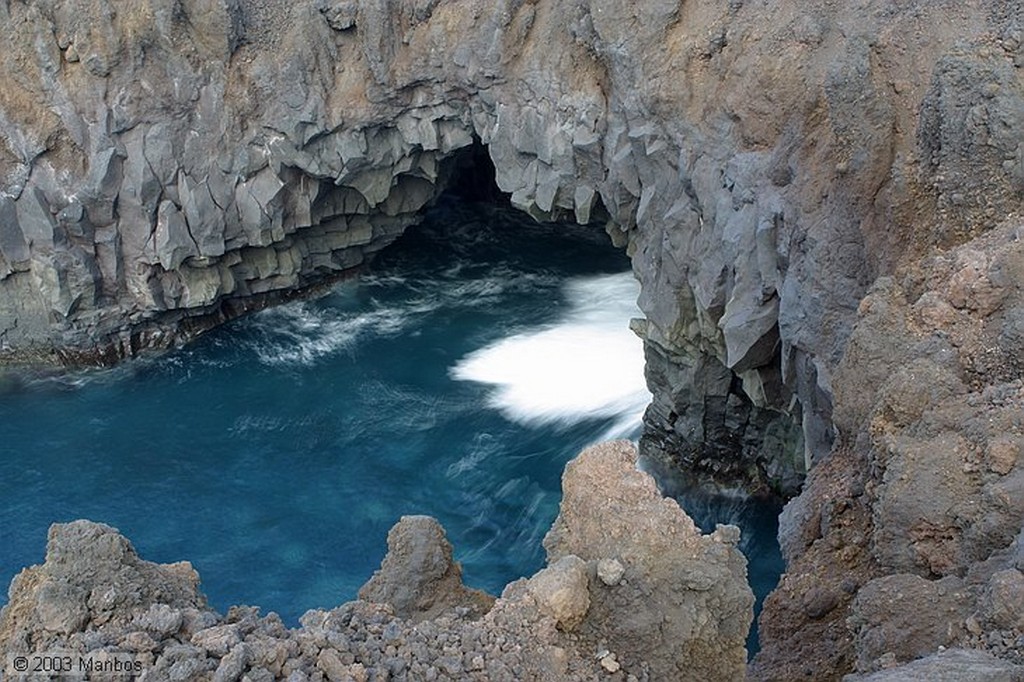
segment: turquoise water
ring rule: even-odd
[[[627,327],[638,294],[625,257],[597,229],[538,225],[506,210],[442,201],[424,223],[383,254],[360,280],[341,283],[323,298],[288,304],[226,325],[181,350],[105,370],[54,377],[5,376],[0,388],[0,582],[6,584],[22,567],[42,561],[48,525],[85,517],[118,527],[149,561],[191,560],[214,607],[248,603],[279,614],[291,625],[309,608],[333,606],[352,599],[383,558],[387,531],[402,514],[433,514],[444,524],[469,584],[498,594],[506,583],[543,566],[542,538],[557,513],[560,475],[565,462],[590,442],[611,437],[635,437],[648,396],[642,380],[642,349]],[[699,523],[744,519],[724,507],[711,509]],[[773,531],[774,516],[753,514],[765,528],[755,528],[759,537]]]

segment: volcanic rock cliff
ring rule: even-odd
[[[441,189],[474,144],[483,145],[511,202],[539,218],[563,216],[601,224],[631,254],[646,318],[634,326],[646,342],[648,382],[654,394],[641,447],[646,456],[680,465],[699,481],[797,493],[781,528],[788,574],[762,614],[762,650],[753,670],[761,677],[825,679],[890,666],[959,642],[1012,657],[1022,624],[1016,537],[1021,529],[1020,319],[1019,215],[1024,194],[1024,7],[1020,1],[707,2],[592,0],[297,0],[11,1],[0,4],[4,84],[0,91],[0,340],[5,361],[103,362],[176,342],[233,315],[351,272],[400,233]],[[890,595],[899,594],[901,614],[927,611],[933,624],[922,630],[886,626]],[[925,608],[938,593],[950,602],[948,610]]]

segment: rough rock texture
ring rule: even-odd
[[[0,9],[8,80],[0,100],[0,343],[7,360],[107,360],[180,340],[220,320],[351,270],[392,240],[442,186],[454,153],[479,138],[495,163],[498,185],[531,214],[607,220],[613,239],[629,248],[641,284],[649,378],[654,394],[643,448],[727,485],[764,486],[795,493],[805,467],[831,450],[834,377],[861,299],[877,276],[889,274],[904,260],[970,239],[1019,207],[1024,186],[1022,51],[1019,3],[987,0],[964,4],[817,1],[770,6],[735,1],[630,3],[617,0],[405,1],[341,0],[127,3],[122,0],[8,3]]]
[[[48,538],[45,565],[24,569],[11,583],[10,595],[21,595],[4,608],[0,629],[0,640],[12,651],[55,649],[58,643],[75,642],[93,627],[128,628],[151,636],[166,637],[205,624],[209,611],[205,599],[197,591],[199,576],[187,562],[169,565],[157,565],[139,559],[129,542],[110,527],[86,522],[52,526]]]
[[[845,682],[961,682],[968,679],[974,682],[1019,682],[1024,679],[1024,670],[984,652],[960,649],[952,649],[939,652],[905,665],[865,675],[849,675],[843,678]]]
[[[647,456],[681,464],[699,480],[795,493],[807,468],[806,487],[783,518],[787,575],[762,616],[762,649],[752,673],[769,679],[831,679],[878,664],[857,648],[874,625],[851,618],[857,593],[872,580],[897,575],[963,579],[977,617],[963,623],[967,640],[1012,658],[1016,616],[993,604],[993,595],[1017,605],[1016,564],[1006,554],[1024,519],[1020,447],[1022,309],[1016,258],[1024,184],[1024,9],[1020,0],[807,2],[562,0],[380,0],[40,1],[0,3],[4,87],[0,88],[0,349],[6,361],[110,359],[175,342],[234,314],[350,271],[392,240],[443,185],[458,152],[479,138],[494,163],[498,185],[530,214],[605,221],[614,240],[628,249],[640,282],[648,381],[654,395],[641,448]],[[857,614],[883,613],[860,596]]]
[[[275,614],[261,616],[256,608],[232,607],[225,616],[211,611],[197,589],[198,577],[188,564],[158,565],[140,560],[126,539],[109,527],[83,520],[51,527],[45,564],[24,570],[12,583],[9,603],[0,614],[0,650],[12,655],[54,650],[132,655],[143,664],[142,681],[258,680],[321,681],[420,680],[583,681],[736,680],[744,675],[744,638],[752,617],[752,596],[745,582],[745,560],[733,545],[737,531],[732,526],[703,537],[675,503],[661,499],[651,478],[635,471],[636,450],[621,441],[582,452],[564,478],[569,493],[556,532],[549,537],[549,550],[560,557],[531,578],[514,581],[484,614],[473,610],[482,600],[462,585],[438,522],[426,517],[404,517],[389,534],[389,553],[377,575],[360,591],[361,599],[331,610],[307,611],[297,629],[286,629]],[[685,563],[643,561],[645,541],[667,544],[660,531],[675,541],[674,552],[688,555]],[[596,582],[597,556],[621,556],[627,572],[618,585]],[[596,482],[612,487],[621,478],[631,482],[604,505],[604,490],[589,487]],[[584,503],[600,513],[606,527],[578,517],[576,506]],[[438,580],[400,573],[427,565]],[[35,679],[6,669],[6,680]],[[711,656],[693,669],[676,667],[697,662],[697,656]],[[635,536],[628,533],[630,524],[639,520]],[[652,594],[665,603],[652,604]]]
[[[1020,538],[1024,517],[1024,464],[1019,455],[1024,436],[1024,386],[1020,372],[1021,349],[1013,332],[1024,302],[1024,223],[1016,217],[960,246],[910,263],[892,277],[880,278],[860,305],[858,321],[836,376],[836,422],[844,444],[812,471],[805,490],[783,513],[780,531],[788,572],[767,602],[760,621],[766,647],[755,660],[754,675],[772,679],[822,678],[851,670],[871,672],[953,646],[985,649],[1016,664],[1024,663],[1024,580]]]
[[[500,187],[531,214],[607,220],[609,233],[632,253],[646,319],[635,327],[647,341],[648,375],[655,394],[643,447],[727,485],[760,485],[793,492],[806,465],[830,451],[833,371],[842,356],[859,301],[875,278],[892,270],[903,256],[971,237],[1020,204],[1024,172],[1019,136],[1022,107],[1017,4],[991,0],[953,6],[930,2],[791,3],[773,7],[735,1],[630,3],[617,0],[404,1],[338,0],[128,3],[123,0],[79,0],[73,3],[6,3],[0,10],[6,80],[0,103],[0,343],[8,360],[112,358],[171,343],[268,300],[350,271],[390,242],[443,185],[449,160],[476,137],[488,147]]]
[[[460,565],[452,560],[452,549],[438,520],[425,516],[404,516],[388,533],[388,552],[380,568],[359,591],[359,598],[364,601],[390,604],[394,608],[396,616],[413,622],[436,617],[451,609],[460,608],[477,617],[489,610],[495,598],[479,591],[463,587]]]
[[[746,583],[746,561],[736,548],[740,532],[735,526],[721,526],[711,535],[702,535],[674,500],[662,497],[652,477],[634,469],[635,455],[630,445],[618,442],[596,445],[568,464],[563,477],[563,496],[560,513],[543,543],[554,567],[572,555],[588,562],[592,584],[589,617],[580,629],[581,634],[608,647],[628,670],[644,662],[655,679],[742,679],[746,663],[745,640],[752,617],[753,597]],[[600,563],[611,560],[619,562],[624,571],[612,586],[598,577]],[[714,614],[710,621],[702,614]]]

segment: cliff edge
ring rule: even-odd
[[[641,446],[644,456],[670,461],[700,483],[799,494],[783,518],[787,577],[765,608],[756,674],[767,679],[837,679],[850,672],[870,674],[959,642],[1015,659],[1016,615],[1020,582],[1015,539],[1021,531],[1020,426],[1011,416],[1019,398],[1016,241],[1024,195],[1024,8],[1019,0],[767,3],[592,0],[299,0],[156,0],[142,5],[124,0],[0,3],[3,86],[0,90],[0,354],[5,362],[104,362],[180,342],[225,319],[351,273],[398,235],[448,182],[463,150],[482,144],[513,204],[539,218],[565,216],[600,225],[631,255],[645,318],[633,326],[644,339],[652,401]],[[928,613],[938,589],[951,601],[922,636],[883,646],[889,580],[925,588],[899,591],[906,613]]]
[[[545,541],[550,564],[534,576],[511,583],[497,600],[464,587],[440,525],[427,517],[403,517],[389,535],[389,551],[379,572],[360,590],[360,599],[329,611],[308,611],[297,629],[286,629],[274,613],[262,617],[254,607],[232,607],[225,616],[212,610],[198,589],[199,577],[189,564],[157,565],[140,559],[126,539],[109,527],[83,520],[51,527],[45,563],[25,570],[12,582],[10,603],[0,613],[0,646],[11,666],[15,655],[62,651],[96,660],[135,660],[142,670],[140,680],[373,680],[737,680],[745,674],[745,637],[752,619],[753,596],[746,582],[746,561],[735,546],[739,530],[728,525],[704,536],[673,501],[662,498],[652,478],[636,470],[636,448],[622,441],[595,446],[581,453],[566,469],[561,515]],[[48,679],[7,669],[7,679]]]

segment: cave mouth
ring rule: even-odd
[[[9,501],[0,518],[13,544],[0,559],[0,582],[38,560],[38,541],[53,521],[85,517],[117,527],[151,560],[167,563],[188,558],[199,572],[211,604],[222,611],[237,603],[256,604],[294,624],[305,610],[351,600],[383,558],[388,529],[404,514],[433,514],[447,529],[469,584],[492,592],[544,565],[541,541],[558,511],[561,473],[567,460],[594,441],[636,436],[646,401],[642,351],[637,364],[623,363],[619,344],[640,344],[628,329],[637,294],[628,259],[598,224],[539,222],[510,206],[509,197],[498,190],[486,148],[478,143],[451,159],[447,188],[425,209],[422,221],[378,253],[359,278],[343,281],[319,298],[298,300],[230,321],[183,347],[109,369],[30,382],[0,400],[0,422],[9,428],[8,439],[34,451],[38,481],[25,487],[18,457],[0,458],[0,494]],[[567,361],[542,367],[542,373],[577,367],[562,384],[570,387],[601,374],[614,379],[559,398],[560,404],[523,405],[517,383],[567,337],[582,337],[614,357],[591,358],[588,372]],[[504,342],[514,338],[535,342],[509,350]],[[140,513],[137,498],[160,501]],[[224,535],[245,539],[225,551]],[[533,398],[546,392],[532,383],[525,388]],[[259,565],[261,570],[238,573],[238,565]],[[626,391],[607,391],[623,380]]]
[[[776,586],[785,566],[778,543],[778,518],[787,497],[763,485],[762,493],[750,495],[741,492],[742,485],[722,487],[695,469],[684,471],[681,463],[645,455],[641,435],[648,438],[651,430],[631,413],[626,420],[637,419],[637,426],[631,430],[609,431],[601,435],[630,437],[641,444],[640,466],[655,478],[664,495],[675,500],[704,532],[712,532],[719,523],[739,526],[742,532],[739,548],[749,562],[749,580],[755,595],[755,615],[748,641],[748,656],[752,657],[760,650],[758,620],[765,598]],[[404,249],[403,241],[419,241],[419,229],[436,230],[438,224],[453,224],[452,216],[459,214],[470,224],[479,219],[503,223],[508,230],[534,231],[541,242],[554,238],[560,243],[548,247],[555,256],[561,248],[571,251],[575,245],[610,245],[604,229],[609,216],[598,198],[595,204],[590,225],[575,224],[570,213],[564,211],[549,223],[532,220],[512,205],[511,197],[497,186],[495,167],[485,145],[475,138],[473,145],[455,156],[445,190],[429,209],[423,223],[411,226],[394,247]],[[739,455],[765,448],[753,445],[750,434],[726,433],[724,417],[714,443],[724,461],[740,460]],[[775,414],[775,429],[764,429],[780,460],[787,441],[799,438],[799,421],[782,436],[775,432],[783,421]],[[624,254],[617,262],[611,253],[601,254],[611,268],[617,263],[625,270],[631,265]],[[739,400],[750,413],[750,403],[736,386],[729,406],[735,411],[734,401]],[[464,238],[451,234],[443,239],[457,252]],[[627,312],[625,307],[620,322],[625,326],[630,315],[643,316],[638,309]],[[744,413],[742,420],[724,412],[736,423],[757,422]],[[646,368],[633,366],[630,371],[641,377]],[[389,258],[386,249],[380,257]]]
[[[621,343],[633,343],[642,364],[642,350],[627,326],[637,294],[627,258],[599,228],[540,223],[497,202],[466,202],[454,191],[438,198],[419,222],[367,264],[359,277],[342,281],[319,297],[296,300],[232,320],[183,347],[102,370],[26,383],[16,394],[0,395],[0,423],[18,452],[0,458],[0,519],[12,540],[0,558],[0,581],[9,582],[23,567],[38,563],[40,543],[51,523],[84,517],[119,528],[148,560],[167,563],[188,559],[198,571],[211,604],[222,612],[235,603],[255,604],[294,625],[307,609],[334,606],[354,598],[385,556],[387,533],[402,514],[429,514],[444,524],[469,584],[497,594],[511,581],[542,568],[545,559],[541,541],[557,514],[563,465],[591,442],[633,432],[647,399],[637,400],[636,391],[588,391],[600,397],[595,415],[575,391],[556,404],[521,405],[518,394],[537,395],[536,385],[518,383],[533,360],[555,354],[564,338],[592,333],[591,349],[613,351]],[[506,351],[519,360],[512,377],[480,375],[505,365]],[[32,452],[33,484],[26,485],[22,452]],[[502,343],[514,337],[534,344],[508,350]],[[623,424],[623,394],[635,422]],[[641,363],[630,378],[644,390]]]
[[[472,145],[459,150],[446,162],[447,177],[444,192],[450,198],[456,198],[463,202],[491,205],[496,208],[511,208],[511,194],[503,191],[498,187],[496,170],[487,148],[478,137],[474,135]]]

